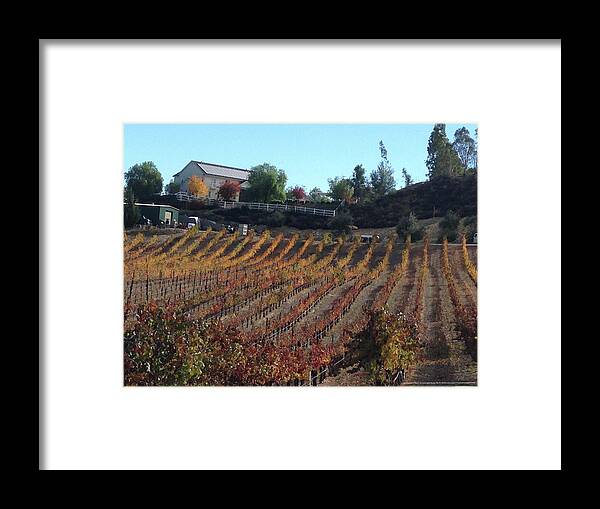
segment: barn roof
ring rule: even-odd
[[[229,178],[233,178],[244,181],[247,181],[251,172],[245,169],[228,166],[200,161],[190,161],[194,163],[205,173],[209,175]],[[175,176],[182,172],[180,171],[173,176]]]

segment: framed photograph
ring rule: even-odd
[[[283,124],[125,125],[124,223],[124,385],[143,386],[356,386],[477,385],[477,125],[421,124]],[[201,160],[180,158],[187,152],[207,155]],[[276,151],[277,162],[264,162]],[[264,140],[277,140],[276,150]],[[235,155],[234,164],[221,160]]]
[[[40,190],[42,242],[40,288],[40,469],[177,469],[228,470],[397,469],[412,470],[561,469],[561,40],[310,40],[40,40]]]

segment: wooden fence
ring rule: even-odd
[[[275,211],[275,210],[306,214],[318,215],[328,217],[334,217],[336,214],[336,210],[321,209],[313,207],[285,204],[274,204],[254,202],[240,202],[211,199],[205,199],[206,204],[216,205],[222,208],[227,209],[244,207],[253,210]],[[189,202],[199,199],[197,197],[185,192],[180,192],[175,194],[177,200]]]

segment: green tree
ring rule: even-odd
[[[470,132],[465,126],[455,131],[452,146],[458,157],[464,170],[469,169],[474,170],[477,166],[477,149],[475,140],[470,136]]]
[[[417,218],[413,212],[411,211],[408,216],[402,217],[397,225],[396,230],[400,239],[405,239],[409,235],[411,236],[411,240],[416,241],[423,239],[423,228],[419,226]]]
[[[428,177],[430,180],[443,175],[450,176],[464,175],[465,169],[462,165],[459,157],[449,141],[445,131],[445,124],[435,124],[428,142],[426,165],[428,169]]]
[[[414,182],[413,178],[411,176],[404,167],[403,169],[402,167],[402,175],[405,183],[405,187],[407,187],[413,184]]]
[[[463,219],[461,224],[458,228],[458,232],[459,236],[461,235],[465,235],[467,242],[472,243],[474,240],[474,235],[477,231],[477,216],[471,216]]]
[[[308,194],[308,196],[312,202],[321,202],[325,194],[319,187],[314,187]]]
[[[447,238],[448,242],[453,242],[457,240],[458,234],[458,228],[461,220],[460,215],[449,209],[444,217],[440,222],[439,227],[438,242],[442,242],[444,238]]]
[[[135,197],[139,200],[145,200],[153,195],[161,192],[163,188],[163,178],[156,166],[153,162],[148,161],[140,164],[136,164],[129,168],[125,175],[126,187],[132,191]]]
[[[285,201],[286,197],[285,185],[287,181],[287,177],[284,171],[268,163],[263,164],[252,167],[248,183],[249,184],[248,193],[249,199],[264,203],[268,203],[274,201]]]
[[[334,200],[318,187],[315,187],[310,191],[308,195],[311,201],[318,203],[329,203]]]
[[[128,228],[133,226],[138,223],[141,216],[140,210],[135,204],[135,197],[133,192],[131,189],[125,188],[125,192],[124,221],[124,225]]]
[[[174,194],[178,193],[181,189],[181,187],[180,183],[173,182],[169,182],[165,187],[165,192],[168,194]]]
[[[378,165],[376,169],[371,172],[370,177],[370,184],[373,190],[375,197],[379,198],[395,190],[396,183],[395,181],[393,169],[387,157],[387,150],[381,140],[379,146],[382,160]]]
[[[357,165],[353,170],[351,180],[354,191],[354,196],[358,199],[363,199],[366,195],[368,191],[368,183],[366,175],[366,169],[361,165]]]
[[[336,177],[328,179],[329,189],[329,196],[337,200],[343,200],[350,201],[354,194],[354,189],[352,181],[349,179],[341,177]]]

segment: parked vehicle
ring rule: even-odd
[[[361,238],[361,243],[367,243],[369,244],[373,242],[377,243],[381,241],[381,236],[377,234],[373,235],[371,234],[363,234],[359,237]]]
[[[187,228],[189,229],[199,225],[199,218],[196,216],[189,216],[187,220]]]

